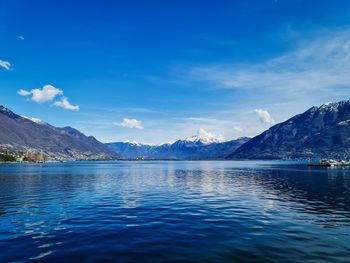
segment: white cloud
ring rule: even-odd
[[[39,103],[43,103],[52,101],[56,98],[60,100],[55,101],[52,105],[58,107],[60,107],[67,110],[78,111],[80,107],[76,105],[72,105],[66,97],[63,97],[63,91],[51,85],[46,85],[41,89],[33,89],[29,91],[21,89],[17,92],[20,96],[30,97],[29,100]]]
[[[60,107],[67,110],[77,111],[79,110],[79,106],[77,106],[70,104],[69,100],[67,99],[69,98],[61,98],[61,100],[59,101],[54,102],[53,106]]]
[[[262,123],[267,124],[273,124],[275,123],[274,119],[273,119],[268,111],[261,109],[255,109],[255,112],[259,118]]]
[[[0,60],[0,67],[5,68],[3,69],[10,70],[11,68],[11,63],[7,61]]]
[[[134,119],[123,118],[122,122],[118,123],[117,125],[121,127],[132,128],[140,129],[144,129],[143,125],[142,127],[142,122],[138,120]]]
[[[54,87],[51,85],[46,85],[41,89],[33,89],[30,91],[24,90],[22,89],[18,91],[18,94],[22,96],[28,96],[32,95],[33,96],[29,99],[31,100],[38,103],[42,103],[50,101],[52,101],[56,96],[63,95],[63,91]]]
[[[24,40],[24,37],[20,35],[20,36],[17,37],[17,39],[22,40]]]

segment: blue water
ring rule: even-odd
[[[0,262],[225,262],[350,262],[350,169],[335,169],[309,168],[302,164],[279,162],[165,162],[145,162],[26,164],[0,164]]]

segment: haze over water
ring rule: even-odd
[[[211,262],[349,262],[350,253],[350,169],[310,169],[306,165],[283,162],[220,162],[216,161],[184,162],[163,162],[109,162],[25,164],[0,164],[0,262],[62,262],[66,261],[75,262],[162,262],[166,261]]]

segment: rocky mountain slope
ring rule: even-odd
[[[284,122],[271,127],[270,129],[255,137],[240,147],[234,152],[228,156],[228,158],[249,159],[277,159],[300,158],[350,158],[350,100],[336,103],[331,103],[325,104],[319,107],[313,107],[301,114],[295,116]]]
[[[14,153],[36,152],[41,153],[53,160],[81,160],[104,159],[111,159],[115,154],[111,151],[102,143],[98,141],[92,136],[86,136],[77,130],[70,127],[58,128],[50,125],[37,119],[32,119],[20,116],[3,106],[0,106],[0,150]]]

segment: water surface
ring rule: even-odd
[[[201,262],[350,262],[350,169],[338,169],[309,168],[303,164],[280,162],[164,162],[114,162],[23,164],[0,164],[0,262],[173,262],[178,261]]]

